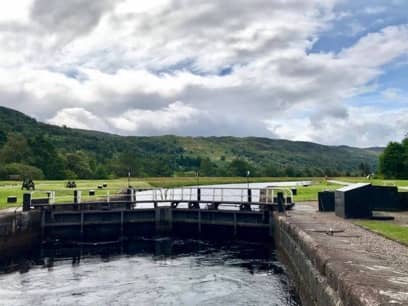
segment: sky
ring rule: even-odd
[[[204,0],[74,0],[66,1],[44,0],[0,1],[0,105],[16,109],[44,122],[78,128],[104,131],[123,135],[240,136],[254,136],[316,142],[329,145],[348,145],[362,147],[386,145],[390,141],[400,141],[408,131],[408,1],[404,0]]]

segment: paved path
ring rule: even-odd
[[[328,274],[326,276],[338,290],[342,286],[348,286],[347,290],[365,302],[361,305],[408,305],[408,248],[400,244],[366,230],[354,224],[350,221],[337,217],[332,213],[323,213],[317,212],[317,204],[298,204],[296,209],[289,214],[285,221],[311,238],[311,246],[320,250],[316,253],[323,258],[320,269]],[[325,233],[331,229],[342,231],[331,235]]]
[[[347,182],[336,180],[327,180],[327,182],[334,184],[343,185],[345,186],[353,184],[354,183]]]
[[[21,212],[22,210],[22,208],[20,207],[10,207],[12,208],[1,209],[0,212],[0,218],[3,214],[4,215],[16,212]]]

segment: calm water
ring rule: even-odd
[[[277,261],[273,247],[260,244],[239,243],[235,242],[226,243],[192,240],[163,238],[152,240],[141,239],[115,246],[47,249],[41,250],[16,263],[1,266],[0,279],[0,305],[178,305],[299,305],[288,282],[283,265]]]

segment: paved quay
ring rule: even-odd
[[[297,205],[295,210],[288,212],[287,217],[281,215],[280,219],[299,242],[300,246],[316,268],[339,297],[344,305],[408,305],[408,247],[368,231],[354,224],[350,221],[337,217],[332,213],[321,213],[316,211],[317,203],[303,203]]]

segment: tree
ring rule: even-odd
[[[78,178],[87,179],[92,178],[92,174],[93,174],[91,169],[88,157],[85,152],[81,151],[78,151],[74,153],[69,153],[65,155],[66,161],[66,168],[74,173]]]
[[[7,135],[4,131],[0,130],[0,147],[6,143],[7,141]]]
[[[63,159],[59,155],[51,142],[43,136],[37,136],[29,142],[33,156],[33,165],[41,169],[47,179],[65,179],[65,167]]]
[[[208,157],[201,159],[200,168],[200,175],[203,176],[214,176],[216,175],[217,167],[214,163],[212,163],[210,159]]]
[[[247,175],[247,171],[250,171],[254,176],[254,170],[252,166],[246,161],[241,159],[234,159],[230,164],[228,168],[230,176],[237,176],[246,177]]]
[[[44,175],[41,169],[39,169],[35,167],[24,164],[18,163],[12,163],[5,165],[3,169],[0,172],[2,173],[3,179],[8,179],[10,175],[17,175],[23,178],[40,179],[44,179]]]
[[[406,163],[407,165],[407,152],[404,147],[407,142],[405,139],[402,144],[397,142],[393,142],[389,143],[385,150],[380,156],[379,163],[379,167],[380,173],[384,175],[385,178],[404,178],[408,177],[407,174]]]
[[[30,148],[26,139],[22,134],[16,133],[11,133],[7,135],[7,140],[3,147],[0,151],[0,160],[4,163],[22,163],[29,164],[32,160],[32,153]]]
[[[364,162],[361,162],[359,166],[359,170],[361,175],[364,176],[366,176],[370,174],[371,172],[370,165]]]

